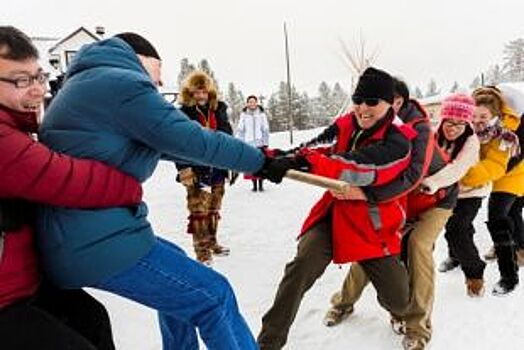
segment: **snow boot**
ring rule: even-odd
[[[482,297],[484,293],[484,280],[481,278],[467,278],[466,280],[467,294],[468,296],[473,297]]]
[[[212,263],[212,256],[211,243],[209,235],[207,230],[203,229],[203,230],[193,233],[193,245],[197,260],[206,265],[210,266]]]
[[[518,283],[518,282],[501,279],[495,285],[492,291],[492,294],[496,296],[503,296],[508,294],[512,292],[516,287]]]
[[[517,248],[516,255],[517,265],[520,267],[524,266],[524,250],[523,248],[519,248],[518,250]]]
[[[210,249],[213,254],[217,256],[228,256],[230,253],[230,248],[220,245],[217,241],[217,234],[218,222],[220,218],[220,214],[217,212],[210,212],[208,216],[208,220],[209,226],[208,225],[210,244]]]
[[[445,260],[440,263],[438,267],[438,271],[444,273],[450,271],[454,269],[460,265],[458,261],[459,260],[453,259],[454,258],[448,256]]]
[[[514,247],[513,247],[512,243],[502,244],[496,243],[495,250],[497,257],[498,265],[501,278],[494,287],[492,293],[497,296],[502,296],[511,293],[519,283],[518,268],[515,257]]]
[[[426,347],[427,343],[425,339],[408,335],[405,335],[402,341],[402,346],[404,350],[422,350],[426,349]]]
[[[258,181],[257,179],[253,179],[252,182],[253,185],[252,190],[253,192],[257,192],[258,190]]]
[[[352,314],[354,310],[353,307],[347,308],[348,309],[343,309],[335,307],[331,307],[327,312],[323,320],[324,325],[328,327],[332,327],[338,325]]]
[[[492,293],[495,295],[504,295],[509,293],[514,290],[519,281],[518,268],[516,260],[514,244],[511,239],[511,232],[513,228],[513,223],[509,220],[500,219],[502,220],[488,221],[488,228],[493,239],[498,266],[501,278],[494,288]]]
[[[406,322],[400,318],[395,316],[391,315],[390,322],[391,327],[394,333],[398,335],[405,335],[406,333]]]
[[[211,265],[212,261],[212,257],[210,247],[210,241],[209,237],[207,216],[201,213],[193,213],[188,217],[189,221],[188,226],[188,233],[192,234],[193,240],[193,245],[196,257],[197,260],[207,265]]]
[[[258,191],[260,192],[264,191],[263,184],[263,179],[258,179]]]
[[[495,252],[495,248],[493,245],[483,256],[485,260],[489,262],[493,262],[496,261],[497,258]]]

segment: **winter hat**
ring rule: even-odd
[[[135,33],[130,32],[122,33],[115,35],[115,37],[119,38],[129,44],[136,54],[144,56],[149,57],[155,58],[160,60],[161,59],[158,53],[152,44],[148,40],[141,36]]]
[[[464,121],[471,123],[473,119],[473,115],[475,108],[475,100],[468,95],[460,93],[456,93],[449,96],[444,99],[440,111],[440,120],[443,121],[447,119],[456,119]]]
[[[212,78],[208,74],[203,71],[199,70],[194,70],[187,76],[183,83],[182,88],[180,94],[180,104],[187,106],[194,106],[196,102],[193,96],[193,91],[201,89],[207,91],[209,100],[209,105],[212,110],[216,110],[218,107],[218,90]]]
[[[360,77],[356,88],[353,95],[354,97],[365,98],[378,98],[392,104],[394,99],[394,84],[392,76],[386,72],[372,67],[369,67],[364,71]]]

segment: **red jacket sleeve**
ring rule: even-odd
[[[5,197],[20,198],[42,203],[59,206],[83,208],[96,208],[136,204],[141,201],[142,191],[140,184],[133,178],[97,161],[76,159],[51,151],[44,145],[32,139],[27,135],[4,124],[0,124],[0,196]]]
[[[314,151],[305,157],[311,165],[311,172],[320,175],[345,181],[355,186],[376,186],[386,184],[399,176],[399,174],[407,168],[411,159],[411,149],[410,140],[397,130],[393,128],[390,134],[384,142],[379,142],[363,147],[360,149],[342,154],[336,154],[328,157]]]

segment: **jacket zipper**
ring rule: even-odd
[[[1,263],[2,259],[4,247],[5,234],[2,230],[0,233],[0,261]]]

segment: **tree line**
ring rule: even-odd
[[[504,45],[502,62],[497,63],[490,66],[483,72],[475,77],[468,87],[474,89],[483,85],[496,85],[505,82],[511,82],[524,81],[524,38],[518,38],[509,42]],[[437,85],[435,80],[431,79],[427,86],[426,90],[424,91],[418,87],[414,87],[411,92],[415,98],[420,98],[429,97],[440,94],[443,91]],[[456,80],[448,92],[452,93],[463,88]]]
[[[268,115],[271,131],[283,131],[289,128],[290,112],[292,117],[294,128],[301,130],[328,125],[348,104],[348,93],[339,83],[335,83],[331,86],[325,82],[320,83],[315,95],[311,96],[305,91],[301,92],[297,90],[295,86],[291,86],[291,112],[289,109],[287,83],[280,82],[269,96],[258,96],[259,100]],[[229,114],[232,124],[236,124],[242,111],[246,104],[246,94],[232,82],[228,83],[226,89],[222,89],[208,61],[204,58],[196,64],[191,63],[187,58],[183,58],[180,63],[180,69],[177,80],[179,92],[188,74],[197,68],[207,73],[214,81],[219,90],[221,96],[229,107]]]

